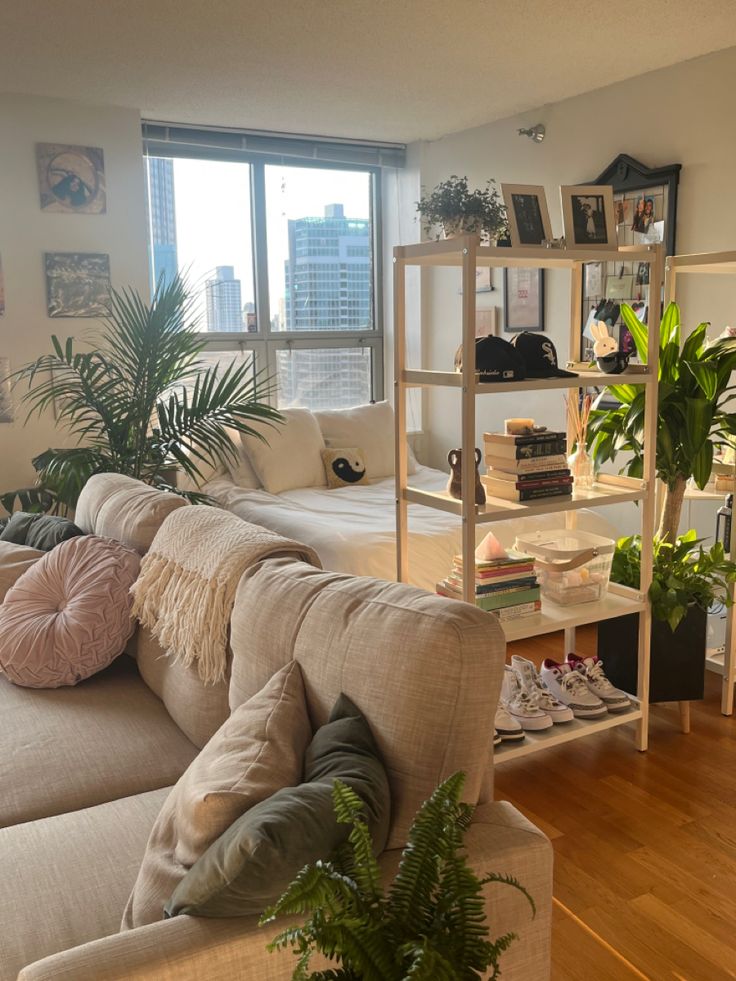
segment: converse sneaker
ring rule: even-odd
[[[581,673],[585,680],[590,691],[600,699],[610,712],[625,711],[631,707],[631,701],[627,694],[614,686],[606,676],[603,669],[603,664],[596,654],[590,657],[582,658],[574,654],[569,654],[566,660],[573,669]]]
[[[589,688],[583,675],[566,662],[559,664],[551,659],[545,659],[540,672],[543,683],[557,699],[570,707],[576,718],[595,718],[606,714],[606,706]]]
[[[515,671],[510,666],[505,666],[501,697],[501,703],[511,717],[517,721],[524,730],[536,731],[550,728],[553,724],[552,720],[549,715],[538,707],[535,700],[523,690]]]
[[[494,723],[495,730],[501,741],[519,741],[525,738],[523,729],[519,722],[511,716],[500,703],[496,712]]]
[[[502,738],[498,731],[494,729],[493,740],[492,744],[494,748],[502,743]]]
[[[539,708],[548,714],[556,724],[572,721],[574,717],[572,709],[558,700],[542,683],[536,668],[532,661],[523,658],[514,654],[511,659],[511,666],[518,676],[522,689],[534,699]]]

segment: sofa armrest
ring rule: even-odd
[[[184,915],[90,942],[45,958],[23,968],[17,981],[203,981],[230,981],[247,977],[248,981],[289,981],[295,960],[289,951],[270,954],[265,946],[284,924],[260,929],[253,918],[207,919]],[[486,907],[493,937],[513,930],[519,938],[502,958],[503,981],[548,981],[550,968],[552,850],[548,839],[507,802],[497,802],[478,806],[466,839],[470,863],[480,875],[491,871],[513,875],[530,891],[538,908],[534,920],[526,898],[510,887],[498,884],[488,886]],[[388,879],[395,873],[401,852],[393,850],[382,855],[381,864]],[[314,958],[314,969],[327,965]]]
[[[553,852],[549,839],[508,802],[491,802],[477,807],[466,841],[470,864],[479,876],[492,872],[510,875],[526,888],[535,902],[536,915],[532,916],[532,910],[525,896],[514,888],[500,883],[486,887],[486,910],[492,938],[512,931],[518,938],[502,957],[501,966],[504,981],[549,981],[551,967],[552,882]]]

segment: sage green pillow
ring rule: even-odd
[[[279,898],[304,865],[329,858],[347,839],[351,827],[337,822],[334,814],[332,792],[334,780],[339,779],[352,788],[362,799],[376,854],[383,850],[388,838],[390,811],[390,796],[387,776],[374,739],[367,722],[350,699],[341,693],[326,724],[316,732],[305,756],[305,782],[298,786],[282,789],[241,816],[215,841],[184,876],[165,907],[166,917],[182,914],[216,917],[259,915]]]

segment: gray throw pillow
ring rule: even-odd
[[[340,695],[326,724],[316,732],[305,758],[305,782],[298,787],[284,788],[243,814],[207,850],[184,876],[165,907],[166,917],[184,914],[217,917],[259,915],[279,898],[304,865],[327,859],[347,840],[350,827],[337,822],[333,810],[332,791],[334,780],[339,779],[352,788],[364,801],[366,817],[377,855],[384,848],[388,838],[390,811],[390,796],[387,776],[374,739],[367,722],[353,703],[344,695]]]
[[[71,520],[62,517],[38,513],[14,512],[4,526],[0,526],[0,540],[23,545],[42,551],[50,551],[62,542],[84,534]]]

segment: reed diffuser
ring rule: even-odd
[[[588,424],[592,402],[592,396],[587,393],[581,401],[577,398],[565,398],[567,408],[568,432],[573,435],[576,448],[568,457],[568,466],[574,479],[574,488],[579,489],[591,489],[594,482],[594,474],[592,460],[586,449],[586,441]]]

